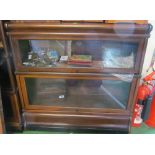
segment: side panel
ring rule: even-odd
[[[0,67],[1,81],[2,95],[4,115],[6,123],[7,128],[8,130],[17,129],[17,130],[21,129],[21,119],[20,108],[20,104],[18,92],[16,81],[14,74],[14,65],[12,61],[12,55],[11,51],[9,47],[9,43],[4,29],[3,21],[0,21],[0,26],[2,43],[3,47],[1,48],[0,55],[2,56],[3,60]]]

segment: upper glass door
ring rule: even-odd
[[[101,40],[18,40],[18,56],[20,60],[19,60],[22,65],[23,66],[27,67],[44,68],[87,68],[91,69],[92,68],[101,69],[108,68],[113,69],[111,68],[122,69],[134,69],[136,57],[138,49],[138,42],[115,41]]]

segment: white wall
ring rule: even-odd
[[[155,49],[155,20],[150,20],[149,23],[153,25],[153,32],[152,30],[151,35],[148,41],[147,50],[146,48],[146,53],[145,57],[144,62],[142,73],[142,77],[143,77],[147,74],[146,71],[148,68],[150,64],[152,58],[153,52]],[[148,71],[151,72],[151,71],[152,70]]]

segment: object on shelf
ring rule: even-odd
[[[92,66],[92,63],[90,62],[76,62],[70,61],[69,60],[68,65],[73,65],[86,66]]]
[[[28,54],[28,60],[33,60],[38,59],[38,54],[32,51]]]
[[[92,64],[92,56],[90,55],[72,55],[69,59],[68,64],[74,65],[78,65],[91,66]]]
[[[59,63],[60,62],[67,62],[68,60],[68,56],[61,56],[60,59]]]
[[[73,55],[69,58],[69,62],[78,62],[81,63],[79,62],[84,63],[91,63],[92,61],[92,56],[90,55]]]
[[[47,52],[43,51],[33,51],[29,52],[27,61],[23,62],[23,65],[27,66],[38,67],[51,67],[56,65],[56,63],[59,59],[59,55],[57,51],[53,50],[48,50]]]
[[[57,51],[53,50],[49,51],[48,50],[47,54],[50,59],[55,59],[55,61],[58,61],[59,57],[59,55]]]

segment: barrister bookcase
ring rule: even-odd
[[[141,74],[147,43],[152,27],[151,25],[146,23],[142,24],[130,23],[116,23],[110,24],[103,21],[66,21],[60,20],[58,21],[8,21],[4,23],[5,31],[10,49],[13,56],[14,73],[16,77],[18,88],[18,92],[20,96],[20,101],[22,106],[21,111],[22,111],[21,118],[24,129],[36,128],[49,129],[53,128],[66,129],[96,130],[100,131],[123,132],[127,133],[130,132],[130,123],[132,112],[132,106],[134,102]],[[74,60],[77,62],[69,63],[69,61],[74,55],[87,59],[83,60]],[[88,57],[92,59],[86,63]]]

